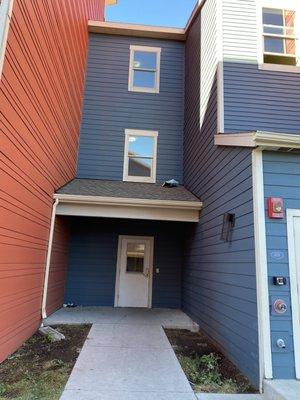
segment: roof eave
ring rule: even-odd
[[[199,201],[188,201],[168,200],[146,199],[133,198],[113,197],[92,196],[63,194],[54,194],[54,198],[59,200],[60,203],[85,204],[112,205],[118,206],[119,205],[123,206],[138,207],[151,207],[168,208],[185,209],[196,210],[201,211],[203,204]]]
[[[257,131],[255,132],[237,133],[223,134],[223,133],[215,135],[215,145],[224,146],[232,146],[253,148],[257,148],[269,150],[288,149],[300,149],[300,132],[297,134],[282,133],[261,131]]]
[[[134,24],[129,24],[113,22],[99,21],[91,21],[91,19],[88,23],[88,29],[90,33],[97,33],[114,35],[127,36],[143,37],[161,39],[165,39],[181,41],[185,41],[186,39],[185,29],[173,28],[162,27]]]

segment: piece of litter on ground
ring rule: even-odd
[[[49,326],[45,326],[47,327],[43,327],[39,328],[38,332],[42,335],[47,337],[50,338],[51,341],[56,342],[63,340],[65,340],[65,336],[61,333],[58,331],[54,329]]]

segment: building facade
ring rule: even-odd
[[[104,0],[82,1],[78,0],[42,2],[17,0],[2,0],[0,7],[0,71],[1,139],[1,201],[1,220],[0,313],[0,362],[22,344],[41,324],[41,305],[47,248],[54,192],[75,176],[88,42],[87,24],[89,19],[104,20]],[[54,262],[49,289],[49,310],[56,309],[64,299],[58,294],[63,284],[68,252],[68,229],[63,221],[57,220],[54,245]]]
[[[62,306],[63,302],[84,306],[146,307],[182,308],[220,346],[222,350],[257,387],[262,388],[264,379],[300,379],[300,321],[299,317],[300,253],[300,150],[300,51],[299,47],[300,13],[298,2],[293,0],[275,2],[267,0],[205,0],[197,5],[185,29],[151,27],[95,21],[89,21],[89,47],[78,155],[75,146],[68,146],[59,163],[72,159],[73,172],[51,185],[55,190],[45,271],[42,317]],[[33,203],[32,210],[41,214],[37,203]],[[74,147],[73,158],[68,153]]]

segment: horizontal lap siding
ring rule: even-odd
[[[300,209],[300,154],[289,154],[273,152],[265,152],[263,156],[264,168],[265,203],[268,197],[282,197],[284,200],[284,205],[285,209]],[[272,298],[284,298],[290,307],[290,283],[288,280],[288,285],[283,287],[278,287],[274,286],[272,280],[274,276],[284,276],[289,277],[289,268],[286,218],[278,220],[271,220],[266,216],[267,249],[268,263],[270,305]],[[289,306],[288,314],[281,316],[271,315],[271,329],[273,368],[274,378],[281,379],[288,379],[295,378],[294,356],[293,345],[293,332],[291,314],[291,310]],[[279,350],[276,344],[277,338],[284,338],[288,347],[284,350]]]
[[[300,134],[300,75],[296,73],[281,72],[258,70],[258,63],[258,24],[257,5],[255,0],[224,0],[223,5],[223,46],[224,68],[224,116],[225,132],[243,132],[260,130],[287,133]]]
[[[58,188],[74,177],[75,173],[88,35],[87,30],[87,19],[102,19],[104,2],[96,0],[83,1],[79,0],[51,1],[15,0],[10,27],[2,77],[0,82],[1,126],[1,186],[0,205],[1,209],[0,246],[1,259],[0,270],[0,361],[17,348],[40,325],[41,299],[53,193]],[[65,263],[64,235],[61,230],[58,247],[55,251],[56,277],[61,283],[50,281],[50,309],[54,309],[61,304]]]
[[[92,34],[90,36],[88,64],[83,115],[81,128],[79,162],[77,176],[81,178],[87,178],[117,180],[123,180],[123,161],[124,153],[125,129],[153,130],[158,131],[157,176],[158,182],[173,178],[182,181],[183,102],[184,84],[184,44],[180,42]],[[128,80],[130,45],[142,45],[162,48],[161,59],[160,94],[128,92]]]
[[[217,89],[216,78],[214,78],[201,128],[199,114],[200,107],[199,98],[200,79],[206,79],[203,69],[199,70],[199,55],[196,50],[199,46],[197,42],[197,33],[200,29],[200,23],[198,19],[189,35],[186,47],[186,97],[185,120],[184,161],[184,185],[202,200],[204,205],[198,224],[191,227],[186,238],[183,287],[183,308],[201,327],[210,336],[221,346],[225,354],[257,385],[259,376],[257,310],[253,221],[251,152],[247,149],[214,147],[214,135],[217,130]],[[224,243],[221,239],[223,216],[225,212],[236,213],[236,222],[231,243]],[[193,70],[190,66],[196,66]]]
[[[75,218],[71,224],[71,231],[70,254],[67,284],[65,300],[74,302],[79,305],[90,306],[114,306],[116,270],[118,245],[118,235],[154,236],[154,266],[153,289],[153,307],[181,308],[181,300],[182,233],[185,225],[172,223],[118,220]],[[156,268],[160,268],[160,274],[155,273]]]
[[[232,132],[251,131],[260,130],[276,132],[300,134],[300,74],[282,73],[258,70],[257,64],[224,62],[224,83],[225,115],[225,132]]]

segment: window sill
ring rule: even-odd
[[[295,73],[300,73],[300,66],[282,65],[276,64],[272,64],[262,63],[258,65],[258,69],[262,70],[278,72]]]
[[[159,94],[159,89],[156,88],[152,89],[143,88],[137,87],[130,87],[129,86],[128,91],[133,92],[146,93]]]
[[[151,184],[155,183],[155,179],[153,178],[145,178],[130,176],[128,177],[123,177],[123,181],[126,182],[132,182],[145,183],[153,183]]]

